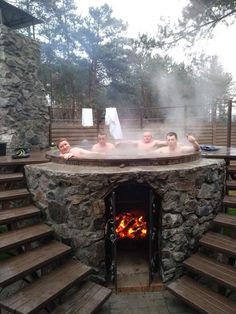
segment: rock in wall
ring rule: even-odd
[[[31,148],[48,147],[49,119],[46,96],[43,85],[38,78],[38,72],[40,60],[40,45],[34,40],[24,36],[9,28],[0,24],[0,141],[7,142],[8,149],[15,148],[19,146],[25,146]]]

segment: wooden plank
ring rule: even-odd
[[[185,302],[199,311],[203,313],[214,314],[236,314],[236,303],[217,293],[202,285],[186,276],[183,277],[168,285],[167,284],[167,289],[175,295],[180,298]]]
[[[196,253],[184,261],[183,264],[186,268],[191,269],[191,270],[200,274],[208,277],[222,285],[231,289],[236,289],[236,268],[232,266],[222,264],[212,259],[203,256],[197,253]]]
[[[36,207],[32,205],[27,206],[23,207],[8,209],[10,210],[4,210],[0,211],[0,225],[9,223],[15,221],[33,217],[35,216],[39,216],[41,213],[41,211]]]
[[[236,179],[235,181],[233,180],[227,180],[226,182],[226,186],[227,190],[236,190]]]
[[[0,201],[7,200],[11,200],[15,199],[22,198],[26,197],[30,195],[29,191],[25,188],[20,188],[22,189],[17,189],[1,191],[0,194]]]
[[[201,245],[217,251],[218,252],[226,253],[227,254],[231,256],[236,256],[236,243],[235,239],[232,238],[218,233],[210,232],[208,232],[204,235],[203,235],[199,242]]]
[[[236,166],[228,166],[227,169],[228,174],[229,173],[236,174]]]
[[[71,260],[57,269],[44,276],[28,286],[22,289],[18,292],[6,299],[0,301],[0,305],[7,310],[22,314],[27,314],[34,313],[45,307],[51,301],[65,292],[77,282],[82,280],[91,273],[92,269],[89,267],[77,261]]]
[[[225,195],[223,199],[223,203],[225,206],[229,206],[236,207],[236,196],[233,196]]]
[[[67,299],[65,301],[62,305],[56,308],[51,314],[63,314],[65,313],[70,314],[74,313],[81,314],[88,314],[93,313],[101,307],[111,294],[113,292],[107,288],[89,281],[84,283],[80,286],[79,291],[75,293]]]
[[[221,213],[220,213],[213,219],[214,224],[229,228],[236,229],[236,216],[229,215]]]
[[[0,164],[1,166],[18,165],[35,164],[48,162],[48,160],[45,156],[45,154],[46,150],[42,150],[40,151],[30,152],[30,157],[24,158],[14,159],[10,156],[9,155],[5,156],[0,156]]]
[[[51,242],[51,243],[44,245],[16,256],[8,259],[4,261],[0,261],[0,270],[1,268],[0,277],[0,286],[3,287],[10,284],[28,274],[32,272],[69,253],[72,251],[72,248],[59,242]]]
[[[37,239],[51,235],[53,232],[52,228],[51,228],[45,224],[36,224],[38,225],[34,225],[16,230],[10,231],[3,233],[0,234],[0,251],[2,251],[14,248],[24,244],[27,243],[37,240]]]
[[[1,183],[4,182],[19,181],[24,179],[24,176],[22,172],[18,172],[20,173],[6,173],[0,174],[0,181]]]

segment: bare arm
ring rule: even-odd
[[[167,145],[167,141],[155,140],[154,143],[155,141],[155,146],[159,148],[160,147],[168,146]]]
[[[195,151],[199,151],[200,150],[200,146],[196,140],[194,136],[190,135],[187,135],[187,138],[188,140],[192,145]]]

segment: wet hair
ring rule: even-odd
[[[166,136],[166,137],[170,136],[174,136],[176,139],[177,141],[178,137],[177,134],[174,132],[168,132]]]
[[[62,141],[67,141],[68,142],[67,138],[59,138],[59,139],[56,144],[56,146],[59,150],[59,146]]]

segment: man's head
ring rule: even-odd
[[[143,142],[146,143],[151,143],[152,141],[152,136],[151,132],[144,132],[143,135]]]
[[[62,154],[69,153],[71,148],[71,147],[67,139],[65,138],[60,138],[57,143],[57,148],[59,149]]]
[[[107,138],[105,133],[99,133],[98,136],[98,142],[101,146],[105,146],[107,141]]]
[[[175,149],[177,145],[178,139],[177,134],[174,132],[168,132],[166,136],[167,144],[171,149]]]

